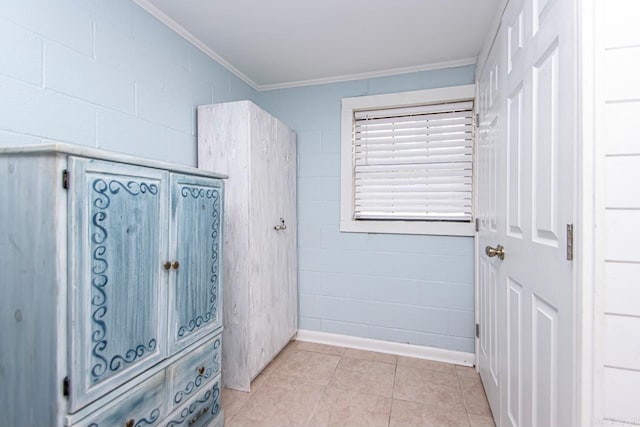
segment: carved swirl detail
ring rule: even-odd
[[[146,418],[141,419],[137,421],[134,425],[134,427],[140,427],[146,425],[151,425],[156,421],[157,421],[160,415],[160,411],[159,408],[157,408],[152,410],[150,414],[148,419]],[[98,427],[100,426],[96,423],[94,422],[90,424],[86,427]]]
[[[195,199],[202,198],[207,198],[212,199],[217,198],[217,194],[213,195],[219,191],[213,189],[199,188],[200,187],[183,186],[181,190],[181,195],[185,198],[190,196]]]
[[[153,352],[156,348],[156,339],[151,338],[147,345],[141,344],[135,347],[135,349],[130,349],[126,352],[124,356],[120,355],[117,355],[112,358],[110,362],[109,367],[111,371],[116,371],[124,366],[133,362],[137,359],[143,357],[146,351]]]
[[[214,402],[214,404],[211,411],[212,415],[217,415],[220,409],[220,400],[219,402],[220,390],[219,385],[217,382],[214,386],[213,390],[213,394],[212,398]]]
[[[182,410],[179,415],[177,419],[170,421],[165,427],[173,427],[181,424],[185,422],[189,416],[195,412],[202,404],[210,400],[215,393],[214,390],[219,388],[217,382],[213,390],[209,390],[201,397],[203,398],[198,399],[190,405]]]
[[[217,311],[216,309],[219,265],[218,258],[218,239],[220,224],[220,212],[219,208],[220,196],[219,190],[215,189],[208,189],[184,185],[181,190],[181,194],[184,199],[190,197],[195,199],[202,198],[212,199],[212,205],[211,236],[212,240],[211,247],[211,268],[209,298],[209,310],[205,313],[197,316],[178,328],[178,337],[182,337],[200,327],[215,318]]]
[[[214,371],[217,372],[220,370],[220,364],[221,352],[215,350],[218,350],[221,345],[221,341],[218,337],[214,343]]]
[[[93,324],[91,335],[94,364],[91,368],[92,379],[94,383],[99,381],[108,370],[115,371],[143,356],[146,351],[154,351],[156,347],[156,339],[151,339],[147,345],[139,345],[134,349],[128,350],[124,356],[116,355],[109,362],[104,354],[108,346],[107,333],[107,325],[104,319],[108,312],[108,301],[106,289],[108,288],[109,280],[108,272],[109,264],[106,257],[108,233],[107,228],[104,224],[108,216],[107,211],[111,204],[111,197],[120,193],[122,190],[131,195],[135,196],[148,193],[152,195],[157,195],[159,190],[157,184],[149,184],[142,182],[129,181],[125,183],[114,179],[108,180],[98,178],[93,181],[92,186],[94,197],[92,203],[97,210],[92,216],[91,220],[92,226],[91,235],[92,250],[91,285],[93,290],[91,298],[92,312],[91,316]]]
[[[178,404],[186,397],[201,386],[204,380],[210,378],[213,372],[211,368],[207,368],[203,375],[198,374],[194,380],[188,383],[183,391],[179,391],[175,394],[174,399],[174,403]]]
[[[160,415],[160,410],[157,408],[151,411],[148,419],[146,418],[141,419],[137,421],[134,425],[134,427],[140,427],[144,425],[153,425],[154,422],[157,421]]]

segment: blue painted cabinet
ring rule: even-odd
[[[223,282],[221,272],[224,177],[214,173],[68,145],[52,144],[39,146],[0,148],[0,252],[6,262],[1,280],[0,317],[0,426],[38,427],[43,426],[96,427],[158,425],[223,425],[224,417],[220,404]]]

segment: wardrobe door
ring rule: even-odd
[[[68,235],[70,284],[69,288],[70,318],[69,356],[70,360],[70,412],[75,411],[141,373],[166,357],[166,282],[167,274],[161,265],[167,259],[168,199],[167,172],[135,166],[69,157]]]
[[[171,264],[169,290],[169,343],[172,353],[222,326],[221,295],[221,225],[223,202],[223,185],[221,180],[171,174],[171,217],[170,221],[171,233]]]
[[[251,289],[249,306],[252,325],[250,329],[249,364],[250,378],[255,377],[278,353],[288,342],[295,332],[296,311],[297,305],[295,260],[296,256],[296,222],[295,207],[296,185],[296,158],[295,145],[290,144],[292,133],[267,113],[255,106],[251,112],[251,185],[249,213],[250,217],[249,230],[251,255],[249,268]]]
[[[277,120],[276,125],[277,138],[280,149],[280,156],[283,167],[279,177],[283,190],[279,200],[280,210],[287,221],[287,232],[280,235],[279,246],[281,253],[280,259],[283,263],[282,270],[282,284],[280,288],[280,303],[279,312],[282,313],[280,319],[280,334],[278,344],[282,346],[286,345],[292,336],[297,332],[298,324],[297,239],[297,216],[296,211],[297,189],[297,168],[296,164],[297,154],[296,133]]]

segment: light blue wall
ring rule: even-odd
[[[259,92],[258,104],[294,128],[298,134],[298,227],[300,329],[305,329],[471,352],[474,348],[474,247],[472,238],[456,237],[347,233],[339,233],[340,161],[340,114],[342,98],[468,84],[474,83],[475,66],[462,67],[332,84]]]
[[[0,145],[35,144],[46,142],[64,142],[102,148],[192,166],[196,166],[196,105],[244,99],[257,99],[254,90],[129,0],[5,0],[0,7]]]
[[[258,93],[129,0],[5,0],[0,8],[0,145],[35,144],[46,142],[64,142],[101,148],[188,165],[196,165],[196,105],[251,98],[298,130],[299,164],[299,243],[300,324],[302,328],[468,351],[473,351],[473,241],[469,238],[352,234],[338,233],[340,101],[342,97],[394,92],[472,83],[475,75],[473,66],[310,87]]]

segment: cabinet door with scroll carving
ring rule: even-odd
[[[222,326],[221,299],[221,251],[222,247],[221,232],[223,200],[223,185],[222,180],[171,174],[170,253],[172,268],[169,277],[169,341],[170,351],[174,352]]]
[[[166,335],[166,309],[164,304],[169,273],[164,268],[168,253],[168,210],[169,202],[168,173],[160,170],[86,159],[69,158],[68,227],[70,287],[69,292],[71,330],[69,340],[69,355],[71,367],[70,389],[71,413],[79,409],[139,374],[165,358],[167,354]]]

